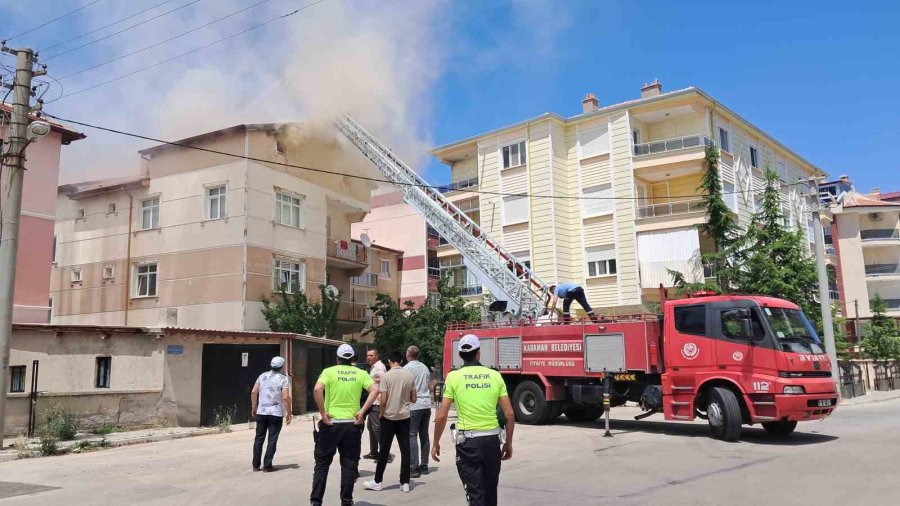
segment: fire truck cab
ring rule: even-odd
[[[463,324],[449,326],[444,343],[444,371],[463,366],[456,347],[462,335],[473,333],[481,340],[481,364],[498,369],[504,376],[518,423],[545,424],[564,414],[572,421],[592,421],[603,415],[603,393],[608,388],[612,407],[634,402],[646,411],[638,419],[662,412],[666,420],[706,419],[714,436],[724,440],[739,439],[743,425],[761,423],[767,432],[784,436],[792,432],[799,421],[823,419],[832,413],[839,399],[832,375],[833,367],[812,324],[796,304],[767,296],[698,296],[663,302],[662,315],[623,315],[594,323],[587,321],[565,324],[540,324],[536,322]]]

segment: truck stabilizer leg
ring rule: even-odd
[[[605,413],[605,433],[603,437],[613,437],[610,431],[610,395],[610,378],[604,371],[604,385],[603,402]]]

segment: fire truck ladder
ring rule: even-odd
[[[486,234],[483,229],[445,197],[438,189],[431,186],[351,117],[346,115],[335,121],[336,128],[361,151],[364,156],[390,181],[404,194],[405,202],[425,218],[428,224],[460,252],[468,269],[486,286],[496,298],[507,302],[507,312],[518,317],[535,317],[542,316],[549,288],[525,265]]]

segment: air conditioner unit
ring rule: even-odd
[[[880,212],[873,212],[868,214],[871,221],[879,221],[883,218]]]

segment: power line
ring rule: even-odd
[[[102,0],[94,0],[89,3],[70,11],[63,14],[40,25],[37,26],[18,34],[12,37],[5,39],[5,42],[8,42],[46,26],[65,17],[75,13],[93,5],[97,3]]]
[[[151,69],[199,51],[254,30],[278,20],[292,16],[306,9],[314,6],[326,0],[318,0],[287,13],[270,19],[241,31],[188,51],[156,63],[141,68],[136,70],[96,84],[95,85],[72,92],[60,97],[60,99],[86,92]]]
[[[163,144],[190,149],[246,160],[294,168],[319,173],[339,176],[379,183],[385,183],[400,186],[416,187],[438,191],[451,189],[449,185],[440,186],[412,183],[398,183],[389,180],[355,174],[351,174],[287,163],[275,160],[269,160],[216,150],[179,142],[170,141],[69,119],[45,113],[45,116],[64,122],[108,132]],[[661,197],[593,197],[562,195],[496,192],[483,190],[470,190],[471,193],[500,196],[581,200],[621,200],[634,201],[659,199]],[[681,195],[667,196],[668,199],[679,198],[700,198],[706,195]],[[780,185],[781,188],[799,185],[809,185],[805,180],[795,183]],[[740,194],[745,192],[735,191],[736,192],[721,192],[722,195]],[[746,192],[747,193],[762,193],[760,192]]]
[[[261,1],[239,10],[231,13],[202,25],[161,41],[131,52],[105,61],[87,68],[82,69],[59,78],[60,81],[98,68],[134,55],[159,46],[214,24],[239,14],[268,2],[272,0],[261,0]]]
[[[165,0],[141,11],[98,28],[91,31],[62,41],[50,46],[43,48],[40,52],[44,52],[92,34],[138,16],[165,4],[169,3],[174,0]]]
[[[116,32],[107,35],[76,47],[60,52],[48,57],[42,58],[42,62],[46,62],[59,56],[73,52],[96,43],[110,38],[134,28],[182,9],[202,1],[203,0],[193,0],[188,3],[152,17],[134,24]]]

